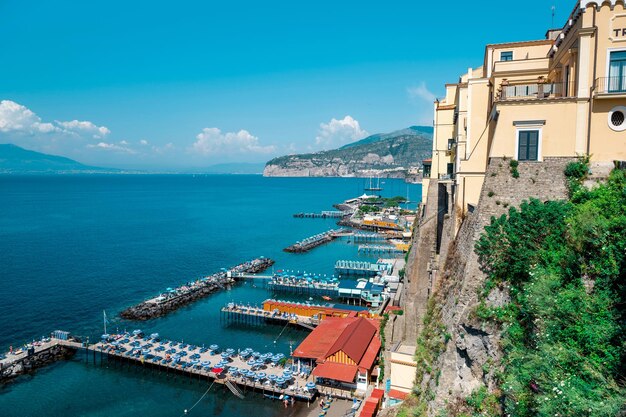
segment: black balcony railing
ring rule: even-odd
[[[599,94],[626,94],[626,75],[620,77],[608,77],[598,78],[596,82],[596,92]]]
[[[574,87],[573,83],[532,83],[530,84],[523,84],[501,85],[499,96],[500,100],[542,99],[549,99],[569,97],[574,95]]]

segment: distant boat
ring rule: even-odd
[[[327,296],[322,296],[323,299],[327,301],[333,300],[330,298],[332,297]]]

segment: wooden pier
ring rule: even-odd
[[[269,290],[279,293],[291,293],[312,296],[321,296],[334,297],[338,296],[337,285],[332,283],[327,284],[309,283],[303,280],[295,282],[283,281],[273,279],[266,282],[266,285]]]
[[[335,270],[337,274],[357,276],[361,276],[372,277],[387,272],[391,272],[392,265],[385,263],[373,263],[358,261],[338,260],[335,265]]]
[[[290,324],[296,326],[304,328],[308,330],[312,330],[319,324],[319,320],[312,317],[301,316],[292,314],[268,311],[258,307],[242,305],[242,304],[230,303],[221,309],[221,318],[230,322],[254,325],[263,325],[269,323],[284,325]]]
[[[404,251],[393,246],[375,245],[359,245],[358,250],[359,252],[368,253],[381,253],[400,254],[404,252]]]
[[[288,395],[298,400],[311,401],[318,392],[308,369],[300,374],[267,359],[266,355],[278,356],[271,353],[261,354],[247,349],[243,351],[212,346],[205,348],[172,341],[153,339],[126,335],[113,335],[107,340],[82,348],[86,353],[87,358],[92,357],[95,364],[100,355],[100,362],[113,359],[131,363],[143,367],[158,369],[167,373],[181,374],[196,379],[225,385],[229,390],[238,392],[241,399],[247,389],[278,397]],[[249,358],[254,358],[253,365]]]

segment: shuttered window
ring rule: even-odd
[[[539,130],[525,130],[523,131],[519,131],[518,159],[518,160],[523,161],[538,161]]]

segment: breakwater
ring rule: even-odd
[[[350,232],[345,229],[339,229],[335,230],[331,229],[329,231],[312,236],[297,242],[294,244],[284,249],[285,252],[296,253],[302,253],[307,252],[323,244],[328,243],[341,236],[346,234]]]
[[[234,267],[229,270],[223,270],[210,276],[188,283],[176,288],[169,288],[164,292],[137,305],[128,308],[120,313],[120,317],[131,320],[147,320],[161,316],[225,288],[235,282],[231,275],[262,272],[274,264],[274,261],[268,258],[261,257],[241,264]]]
[[[82,344],[78,341],[73,339],[63,340],[52,338],[45,338],[40,341],[28,345],[21,349],[11,352],[0,360],[0,383],[5,383],[21,375],[31,373],[38,369],[58,361],[68,359],[74,355],[76,351]]]

